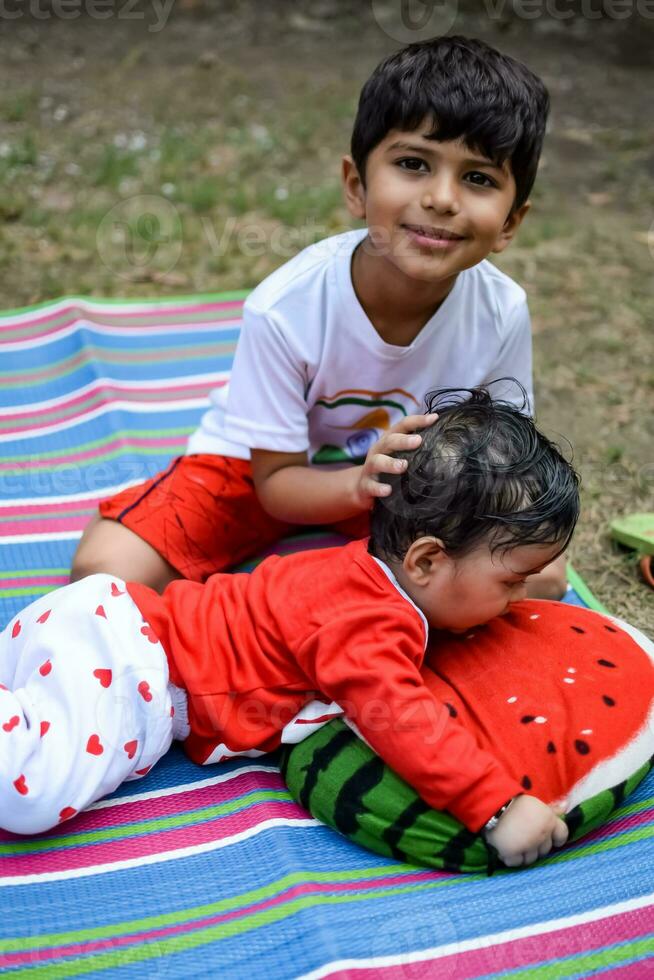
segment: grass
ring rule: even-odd
[[[2,137],[0,146],[0,305],[12,308],[69,293],[152,296],[252,287],[303,246],[353,226],[339,188],[340,156],[347,151],[359,86],[380,57],[395,47],[363,11],[329,25],[329,33],[299,33],[259,8],[250,36],[245,18],[225,34],[219,11],[199,19],[176,17],[156,38],[116,21],[100,34],[84,23],[33,25],[39,40],[39,86],[34,83],[33,62],[0,59]],[[469,17],[465,28],[516,54],[545,76],[553,97],[552,121],[532,208],[516,242],[497,262],[527,288],[533,320],[538,419],[548,432],[570,440],[583,481],[583,516],[571,551],[575,565],[604,604],[654,635],[654,595],[641,583],[634,556],[612,545],[606,527],[615,514],[654,508],[654,467],[650,418],[654,380],[651,364],[652,261],[646,237],[654,212],[649,128],[651,71],[606,65],[612,54],[595,40],[576,42],[572,52],[558,36],[543,38],[523,23],[518,34],[493,34],[497,25]],[[164,225],[134,225],[138,244],[156,243],[162,230],[182,247],[174,267],[124,268],[124,241],[104,236],[104,217],[119,204],[141,196],[155,196]]]

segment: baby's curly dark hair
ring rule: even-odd
[[[579,478],[570,462],[565,459],[559,447],[546,438],[524,412],[528,403],[527,394],[515,379],[499,379],[495,384],[513,383],[522,390],[523,403],[520,408],[507,401],[492,398],[488,387],[439,389],[426,396],[427,411],[439,413],[436,423],[428,429],[420,431],[423,443],[416,450],[394,454],[409,461],[404,474],[380,477],[394,488],[390,496],[377,499],[372,511],[369,552],[379,558],[402,560],[412,542],[423,535],[438,537],[451,557],[462,557],[486,539],[492,551],[523,545],[559,544],[562,553],[571,539],[579,514]]]

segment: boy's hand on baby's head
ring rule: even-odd
[[[378,477],[382,474],[399,475],[407,468],[407,461],[395,458],[389,454],[405,451],[415,450],[421,445],[421,436],[413,431],[418,428],[426,428],[434,423],[438,417],[434,412],[423,415],[412,415],[406,417],[392,427],[369,449],[364,463],[356,471],[355,498],[358,506],[365,510],[371,508],[376,498],[390,495],[392,491],[391,485],[379,481]]]
[[[540,857],[544,856],[554,847],[560,847],[566,842],[569,829],[554,809],[533,796],[522,795],[514,799],[507,811],[501,817],[496,827],[485,835],[487,840],[497,851],[502,862],[509,867],[516,867],[533,863]]]

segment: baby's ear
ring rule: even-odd
[[[346,154],[342,161],[342,180],[344,193],[346,204],[351,215],[356,218],[364,220],[366,216],[366,208],[365,204],[366,198],[365,189],[357,168],[351,156]]]
[[[425,535],[413,541],[406,553],[403,562],[404,571],[416,585],[425,585],[440,565],[447,557],[443,542],[436,537]]]
[[[515,236],[524,218],[531,207],[531,202],[527,201],[519,208],[512,211],[506,220],[504,225],[492,249],[493,252],[500,253],[508,246]]]

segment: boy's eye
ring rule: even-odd
[[[490,187],[497,187],[496,182],[488,175],[482,172],[473,171],[466,174],[465,179],[469,182],[477,186]]]
[[[404,158],[396,162],[400,168],[413,172],[420,172],[419,168],[427,166],[424,160],[417,158]]]

